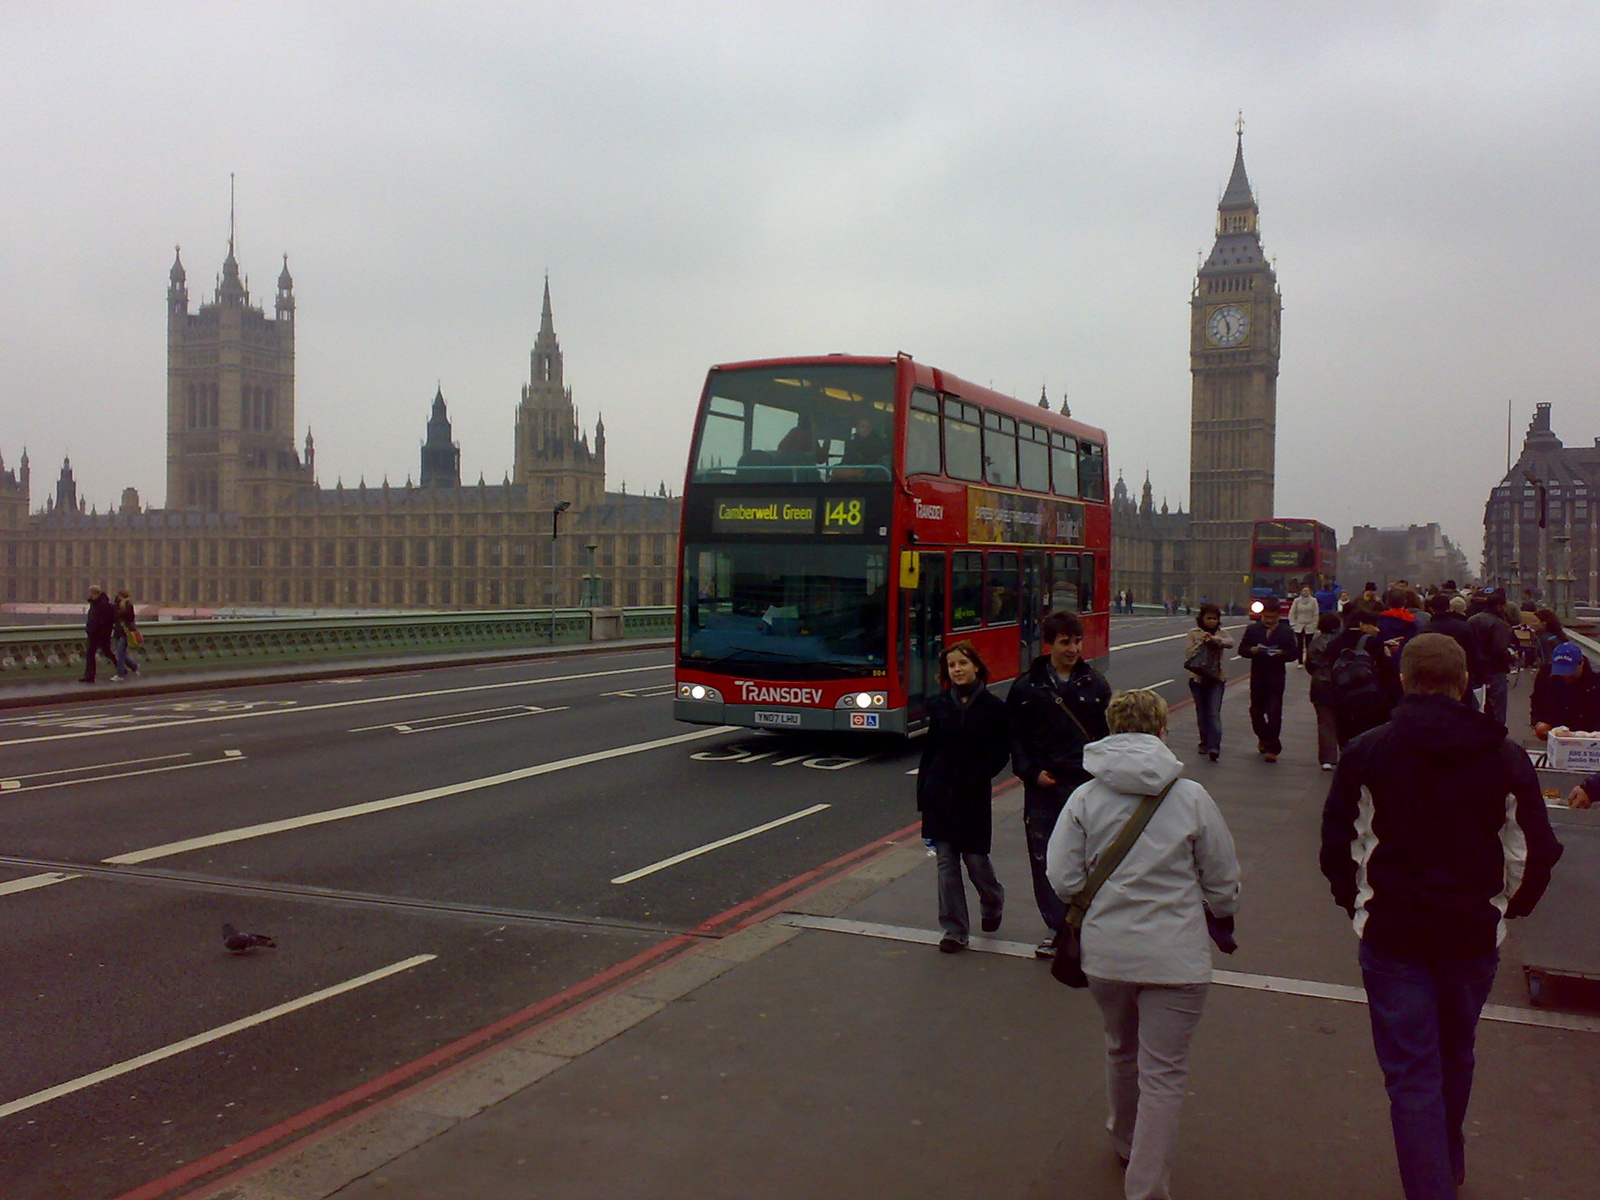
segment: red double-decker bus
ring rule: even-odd
[[[939,693],[938,655],[949,640],[972,639],[1001,692],[1039,650],[1039,621],[1053,610],[1077,611],[1085,625],[1085,656],[1103,669],[1109,649],[1108,589],[1110,532],[1104,432],[916,362],[909,357],[829,356],[725,364],[711,369],[701,400],[685,487],[679,569],[675,717],[688,722],[773,729],[913,731],[924,722],[927,702]]]

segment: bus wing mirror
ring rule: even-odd
[[[900,557],[899,586],[903,590],[914,590],[918,588],[920,583],[920,554],[913,550],[902,550]]]

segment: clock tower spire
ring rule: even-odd
[[[1242,116],[1236,125],[1236,152],[1232,171],[1218,205],[1215,243],[1197,273],[1191,297],[1191,535],[1195,594],[1224,605],[1248,603],[1252,522],[1274,515],[1276,397],[1281,299],[1273,266],[1264,253],[1260,240],[1259,211],[1242,158]]]

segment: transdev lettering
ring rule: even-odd
[[[822,699],[822,688],[766,685],[748,681],[735,681],[735,685],[739,690],[741,700],[748,703],[771,703],[809,705],[819,704]]]

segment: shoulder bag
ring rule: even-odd
[[[1061,927],[1056,936],[1051,974],[1059,982],[1072,988],[1085,988],[1088,981],[1082,967],[1081,926],[1096,893],[1124,859],[1167,794],[1178,780],[1174,779],[1157,794],[1142,797],[1139,807],[1129,819],[1090,875],[1084,887],[1071,900]]]
[[[1224,682],[1221,670],[1221,647],[1213,643],[1202,641],[1188,654],[1183,664],[1184,669],[1205,681],[1214,682]]]

